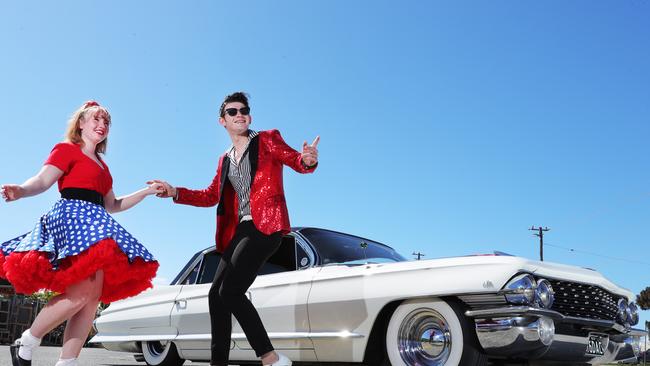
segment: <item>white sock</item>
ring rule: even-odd
[[[41,342],[41,339],[34,337],[31,333],[29,329],[23,332],[21,337],[19,341],[20,341],[20,345],[18,353],[21,359],[28,360],[32,360],[32,354],[33,350],[39,346]]]
[[[55,366],[76,366],[77,364],[77,360],[76,358],[72,358],[70,359],[59,359]]]

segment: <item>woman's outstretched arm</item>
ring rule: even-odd
[[[104,198],[105,209],[110,213],[114,213],[127,210],[133,207],[139,203],[147,196],[164,192],[163,184],[159,183],[151,183],[147,187],[127,195],[116,198],[112,189],[109,192]]]
[[[45,164],[36,175],[30,178],[20,185],[14,184],[5,184],[0,187],[0,193],[5,201],[10,202],[23,198],[37,195],[46,191],[62,176],[63,171],[53,165]]]

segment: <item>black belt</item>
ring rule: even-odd
[[[100,205],[104,208],[104,198],[99,192],[92,190],[88,189],[76,188],[66,188],[60,191],[61,197],[67,199],[74,199],[86,201],[95,204]]]

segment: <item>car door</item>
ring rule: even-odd
[[[186,359],[209,360],[210,356],[210,321],[208,303],[208,293],[214,277],[220,258],[220,254],[212,250],[205,252],[200,260],[196,262],[188,277],[184,281],[171,313],[171,324],[177,328],[178,334],[174,341],[178,348],[181,357]]]
[[[318,251],[321,269],[313,278],[308,304],[312,339],[318,359],[330,362],[359,362],[363,360],[373,323],[386,301],[382,294],[384,289],[400,285],[399,281],[385,276],[377,275],[377,271],[390,263],[403,260],[393,249],[367,239],[333,231],[311,228],[306,228],[299,231]]]
[[[257,278],[251,286],[247,294],[260,315],[274,348],[284,352],[290,356],[299,354],[300,361],[316,361],[312,342],[309,336],[310,329],[307,308],[307,302],[312,280],[318,269],[313,267],[314,256],[309,247],[300,239],[292,235],[288,235],[283,238],[283,242],[277,252],[272,256],[261,270]],[[233,321],[233,339],[236,344],[235,350],[231,351],[231,359],[249,359],[255,356],[239,324]]]
[[[104,343],[111,347],[118,349],[123,346],[128,348],[128,342],[146,340],[168,341],[174,339],[177,335],[177,330],[170,322],[170,313],[179,292],[179,286],[157,286],[152,290],[148,290],[138,296],[116,302],[104,310],[94,323],[97,333],[89,342],[94,343]]]

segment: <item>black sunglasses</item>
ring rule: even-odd
[[[224,110],[226,114],[227,114],[230,116],[236,116],[238,111],[242,114],[241,115],[245,116],[249,115],[250,111],[250,107],[243,107],[239,109],[235,108],[228,108]]]

